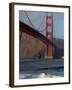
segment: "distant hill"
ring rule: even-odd
[[[64,47],[64,39],[54,38],[53,39],[53,43],[59,48],[63,49]]]
[[[62,58],[60,57],[64,56],[64,40],[62,39],[53,38],[53,42],[55,46],[55,49],[54,58]]]

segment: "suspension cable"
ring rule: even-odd
[[[38,28],[35,27],[29,17],[26,11],[25,12],[25,13],[32,27],[39,30],[41,27],[43,23],[44,19],[44,16]],[[42,29],[42,31],[43,31],[43,30]]]
[[[25,12],[25,13],[29,21],[33,28],[35,28],[30,19],[26,11]]]

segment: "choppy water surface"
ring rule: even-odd
[[[54,62],[55,65],[51,65],[51,63],[50,61],[47,65],[47,61],[46,64],[44,61],[42,65],[42,62],[38,64],[40,65],[37,65],[37,63],[33,64],[34,63],[31,63],[27,62],[29,63],[25,62],[20,62],[20,68],[19,75],[19,79],[25,79],[38,78],[50,78],[59,77],[63,77],[64,75],[64,59],[61,63],[60,61],[61,60],[59,60],[58,64],[56,60],[56,63]],[[53,64],[53,63],[52,62],[52,64]],[[57,67],[56,68],[56,66],[57,66]]]

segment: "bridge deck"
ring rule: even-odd
[[[20,22],[20,31],[28,34],[34,37],[39,39],[41,41],[47,45],[51,44],[51,45],[55,46],[52,41],[51,41],[43,35],[37,30],[36,30],[33,28],[24,23],[23,24],[20,20],[19,24]]]

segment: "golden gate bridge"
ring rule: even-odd
[[[38,32],[37,34],[39,35],[37,37],[40,38],[40,33],[45,32],[45,35],[44,35],[44,33],[43,33],[44,36],[46,36],[42,38],[43,41],[43,38],[45,38],[46,37],[46,40],[44,40],[46,43],[47,46],[46,46],[46,49],[45,49],[45,56],[46,56],[46,59],[48,57],[48,58],[53,58],[53,52],[54,52],[54,48],[53,48],[53,13],[52,12],[49,12],[49,15],[48,15],[48,12],[43,13],[45,14],[45,18],[46,20],[44,20],[44,18],[43,19],[41,19],[41,22],[38,28],[36,28],[30,19],[30,17],[28,16],[28,13],[25,11],[25,14],[27,17],[30,24],[31,24],[32,28],[36,29],[34,31],[37,30]],[[39,31],[40,28],[41,28],[42,25],[44,22],[45,21],[46,24],[45,25],[46,25],[44,30]],[[45,41],[49,41],[52,42],[52,45]],[[31,35],[32,35],[32,32],[35,34],[33,31],[31,31]],[[22,23],[20,22],[21,24],[20,24],[21,26],[20,27],[22,26]],[[21,29],[23,32],[26,32]],[[29,30],[27,33],[30,32]],[[47,40],[48,38],[49,40]],[[25,27],[25,26],[24,26]],[[28,29],[28,28],[27,28]],[[35,35],[34,36],[35,36]]]

